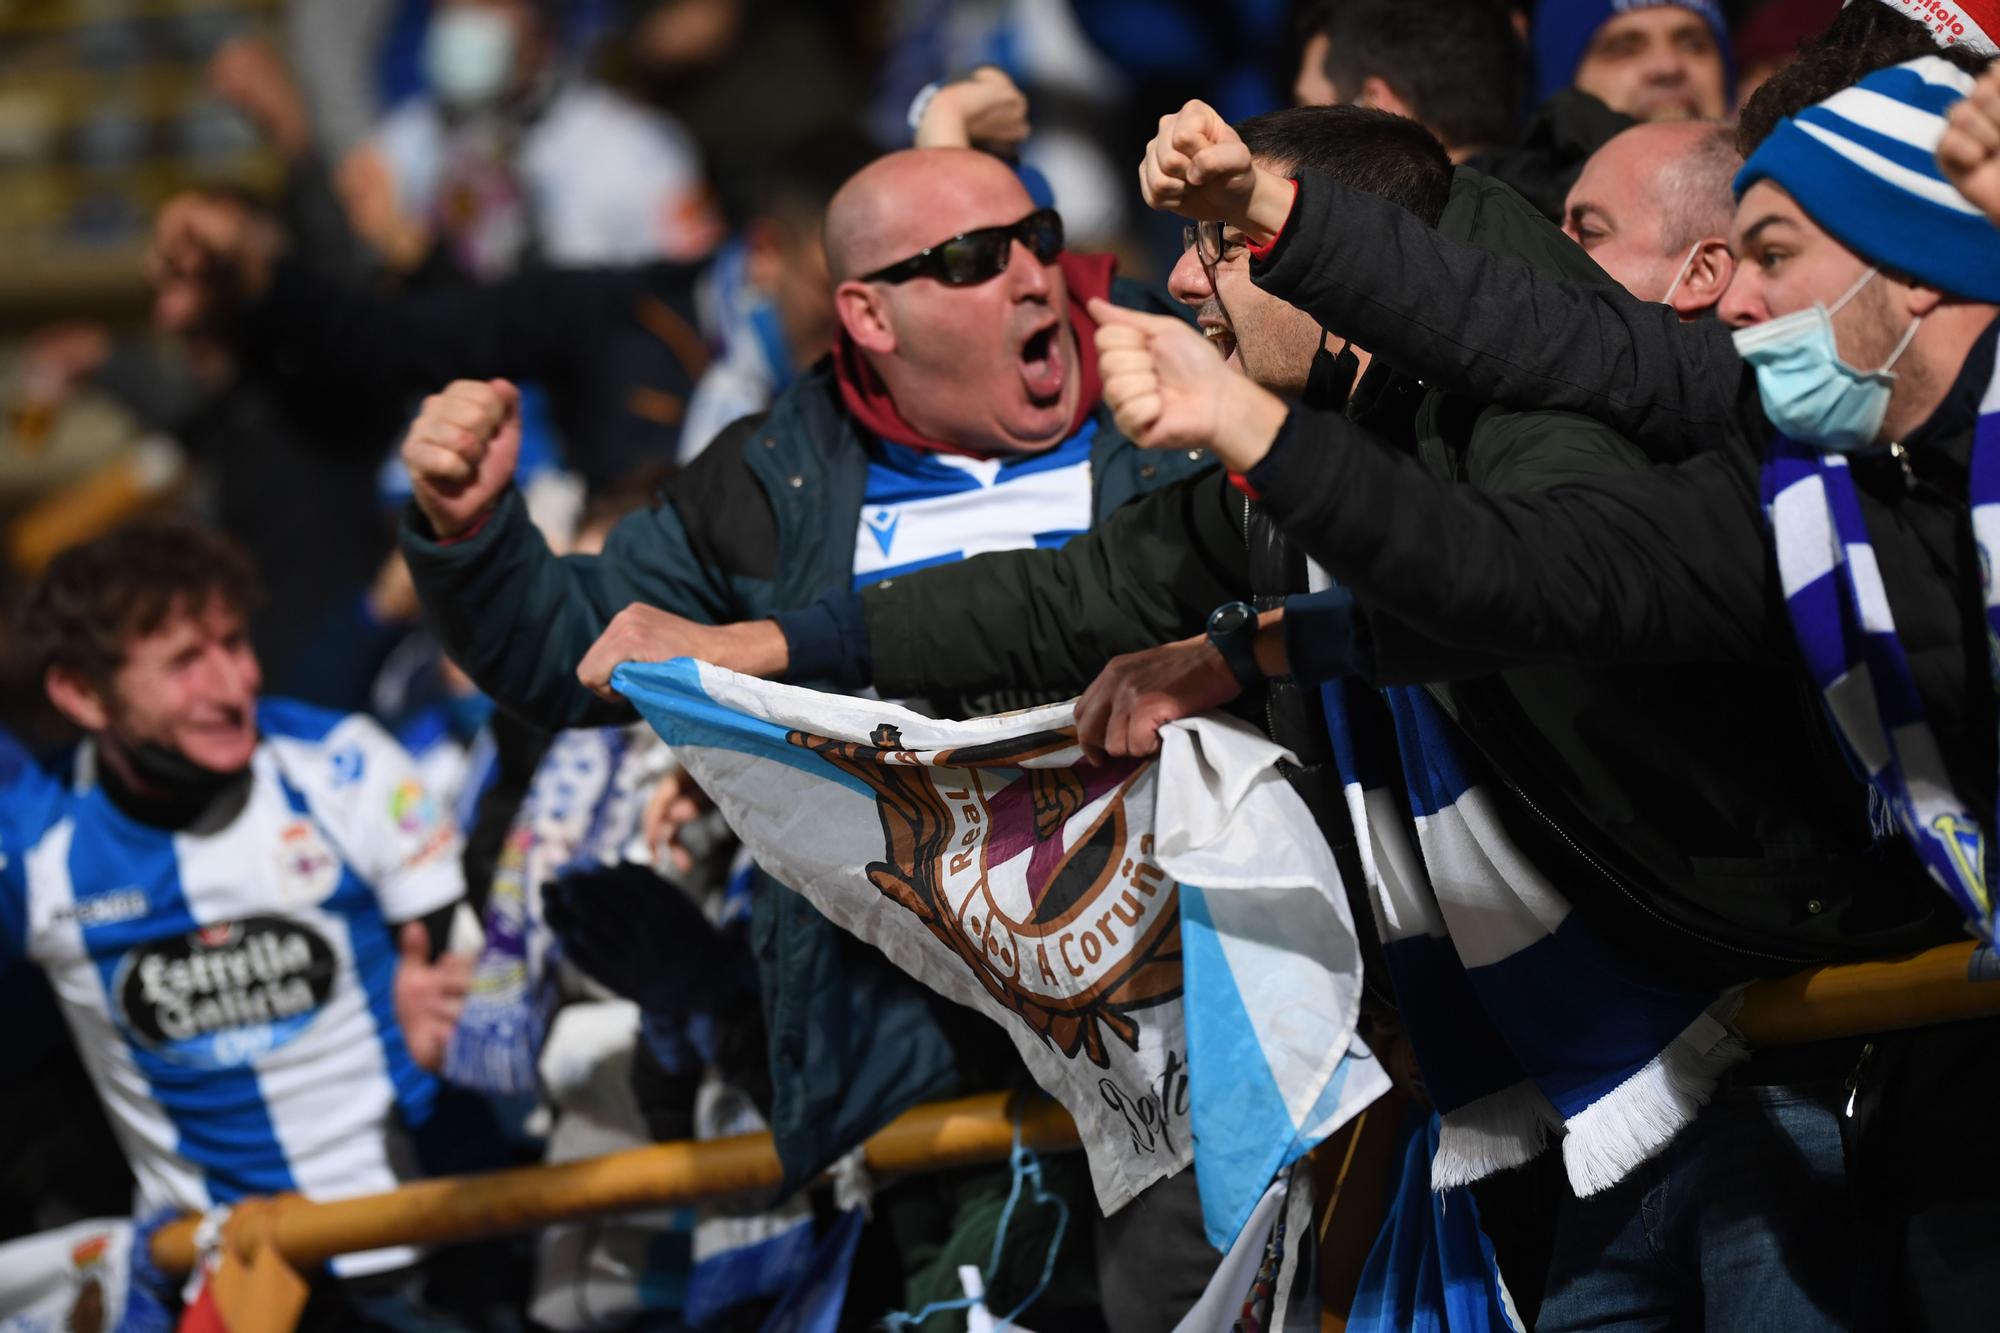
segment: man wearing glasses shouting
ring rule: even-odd
[[[1100,401],[1089,297],[1170,313],[1168,297],[1113,278],[1111,258],[1065,253],[1059,216],[1036,207],[1014,172],[998,158],[968,149],[927,148],[888,154],[854,175],[828,205],[825,241],[840,326],[835,351],[781,395],[767,414],[738,421],[665,486],[659,506],[621,522],[597,557],[552,556],[511,482],[518,442],[515,390],[503,381],[458,381],[428,401],[402,446],[416,495],[401,537],[419,593],[451,656],[499,703],[547,727],[598,724],[631,716],[606,684],[617,663],[677,656],[677,615],[708,624],[753,621],[980,552],[1052,546],[1094,526],[1127,500],[1207,466],[1196,454],[1143,454],[1120,435]],[[988,1051],[1015,1068],[1017,1056],[987,1021],[942,1001],[871,951],[842,946],[836,929],[791,892],[765,880],[753,901],[773,1085],[772,1125],[790,1185],[801,1185],[895,1114],[919,1101],[1007,1076],[973,1064]],[[1024,699],[930,700],[938,710],[966,715],[1024,703]]]

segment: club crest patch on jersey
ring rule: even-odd
[[[1075,769],[1019,768],[1022,761],[1075,745],[1069,732],[1043,732],[1000,743],[940,751],[926,763],[904,748],[896,726],[878,727],[871,747],[792,731],[787,739],[867,783],[876,792],[887,857],[865,869],[876,889],[914,915],[973,972],[983,988],[1064,1056],[1108,1068],[1107,1037],[1138,1050],[1139,1011],[1179,997],[1182,982],[1177,884],[1154,861],[1151,835],[1131,836],[1125,803],[1129,790],[1152,761],[1121,760]]]
[[[300,922],[272,916],[254,916],[143,944],[125,955],[114,983],[122,1024],[135,1041],[177,1062],[208,1069],[240,1067],[291,1040],[307,1028],[332,994],[339,965],[331,945],[316,931]]]
[[[276,851],[277,881],[283,902],[289,905],[308,905],[321,902],[333,893],[339,881],[340,862],[312,822],[297,818],[281,830]]]

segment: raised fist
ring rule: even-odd
[[[916,147],[974,147],[1011,155],[1030,135],[1029,108],[1026,96],[1004,71],[991,65],[978,67],[970,76],[942,85],[932,97],[916,129]]]
[[[310,122],[302,94],[283,56],[268,37],[249,33],[226,42],[211,59],[207,72],[209,91],[247,116],[281,156],[291,161],[300,158],[311,146]]]
[[[1288,411],[1280,399],[1230,369],[1207,339],[1182,320],[1124,309],[1096,298],[1087,306],[1095,323],[1103,401],[1113,410],[1118,428],[1143,448],[1207,448],[1232,470],[1245,473],[1268,449]]]
[[[1282,227],[1292,202],[1292,191],[1287,180],[1254,164],[1249,150],[1237,133],[1209,105],[1197,100],[1160,119],[1158,133],[1149,143],[1139,169],[1141,193],[1149,207],[1197,220],[1220,221],[1239,228],[1252,243],[1267,243]]]
[[[519,392],[508,380],[462,380],[427,398],[404,440],[401,453],[413,484],[413,496],[440,539],[463,535],[492,510],[513,477],[520,447]]]
[[[239,307],[263,295],[281,242],[275,224],[240,200],[194,190],[170,198],[157,216],[145,266],[155,289],[155,319],[161,330],[180,336],[215,331]]]
[[[1969,95],[1948,110],[1947,129],[1939,146],[1938,159],[1944,173],[1973,204],[1981,208],[1996,225],[2000,227],[2000,64],[1993,65],[1976,81]]]

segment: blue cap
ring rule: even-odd
[[[1943,177],[1934,155],[1945,128],[1945,111],[1969,92],[1974,78],[1941,58],[1930,56],[1872,73],[1856,84],[1781,122],[1740,169],[1732,187],[1739,198],[1753,183],[1768,179],[1788,192],[1817,225],[1866,260],[1953,295],[1979,301],[2000,302],[2000,231]]]
[[[1709,26],[1722,56],[1725,70],[1725,94],[1733,93],[1734,71],[1731,42],[1727,24],[1717,0],[1539,0],[1534,10],[1531,38],[1534,84],[1534,104],[1538,106],[1573,83],[1577,69],[1600,27],[1620,14],[1671,4],[1697,15]]]

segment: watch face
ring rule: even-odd
[[[1245,603],[1235,602],[1220,607],[1212,614],[1208,627],[1210,633],[1224,635],[1234,634],[1255,618],[1255,611]]]

